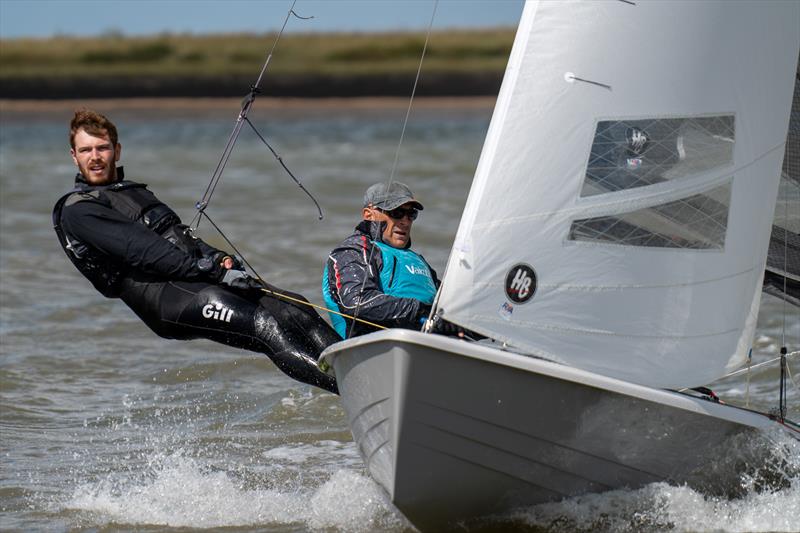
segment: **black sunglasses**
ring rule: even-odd
[[[399,220],[406,216],[408,216],[412,221],[417,219],[419,213],[418,209],[414,208],[405,208],[400,207],[390,210],[386,210],[378,208],[381,212],[387,215],[393,219]]]

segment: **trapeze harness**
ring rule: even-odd
[[[60,198],[55,204],[52,215],[54,228],[60,243],[68,258],[99,292],[110,298],[119,297],[120,285],[124,270],[123,265],[95,251],[85,244],[67,235],[61,226],[61,216],[64,207],[86,200],[105,200],[113,209],[127,218],[140,223],[193,256],[200,255],[200,250],[185,230],[187,226],[181,225],[179,216],[165,204],[159,201],[152,192],[146,189],[147,185],[123,180],[104,186],[93,186],[80,184]],[[122,171],[120,166],[117,170],[121,175]]]

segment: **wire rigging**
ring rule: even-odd
[[[788,228],[784,227],[783,272],[783,291],[782,314],[782,345],[780,351],[781,355],[780,368],[779,401],[778,411],[781,421],[785,420],[787,410],[786,403],[786,377],[788,372],[787,353],[786,325],[787,319],[787,288],[788,266]],[[789,218],[788,209],[789,201],[788,197],[784,204],[785,219],[788,223]]]
[[[438,5],[438,0],[434,0],[433,8],[427,30],[426,37],[421,54],[416,74],[402,128],[400,137],[396,151],[387,186],[387,193],[391,187],[399,159],[400,152],[411,111],[428,45],[435,16]],[[357,318],[360,310],[363,293],[366,285],[367,277],[365,276],[360,289],[356,307],[353,317]],[[375,246],[373,246],[370,251],[366,267],[370,268],[371,262],[374,254]],[[356,320],[352,321],[346,338],[351,338]]]
[[[263,287],[259,290],[267,294],[302,305],[325,311],[380,329],[387,329],[386,327],[352,316],[313,303],[308,301],[295,298],[280,292]],[[265,281],[258,272],[221,229],[206,212],[201,213],[209,222],[247,267],[262,284],[266,285]]]
[[[312,200],[316,207],[318,212],[318,219],[321,220],[324,218],[323,212],[320,205],[314,197],[302,184],[285,164],[282,157],[278,154],[252,123],[249,118],[245,117],[244,119],[264,145],[266,145],[276,159],[292,179],[305,194]]]
[[[404,120],[398,145],[396,149],[394,160],[388,183],[389,188],[393,182],[398,162],[401,148],[404,138],[418,84],[422,67],[427,49],[434,20],[439,0],[435,0],[424,43],[409,102]]]
[[[247,123],[257,136],[267,147],[282,167],[303,192],[311,199],[317,208],[319,221],[324,217],[321,206],[311,193],[306,189],[284,162],[282,158],[257,129],[247,116],[257,96],[261,91],[261,83],[266,73],[278,43],[287,25],[289,19],[293,16],[302,20],[310,20],[314,16],[302,17],[293,10],[297,0],[293,0],[281,28],[274,41],[255,83],[243,100],[241,108],[231,133],[202,198],[195,205],[196,213],[190,225],[191,231],[195,231],[204,216],[244,264],[265,287],[261,288],[264,293],[303,305],[312,307],[343,316],[379,329],[387,329],[380,325],[342,313],[266,288],[266,283],[257,271],[236,246],[208,214],[207,208],[222,177],[223,172],[237,141],[244,123]]]
[[[249,120],[248,115],[257,96],[261,91],[261,83],[267,71],[275,50],[284,32],[289,20],[293,16],[302,20],[308,20],[314,17],[302,17],[293,10],[297,0],[293,0],[281,27],[274,41],[255,83],[243,100],[241,108],[231,133],[202,198],[195,205],[196,213],[190,225],[193,231],[198,227],[203,215],[207,217],[206,210],[222,177],[225,168],[232,153],[245,121],[249,124],[265,144],[267,143]],[[317,208],[320,220],[324,217],[318,202],[302,185],[273,149],[267,144],[270,149],[281,165],[306,194],[311,198]]]
[[[781,357],[779,356],[750,366],[733,371],[717,379],[722,380],[728,378],[747,372],[758,369],[763,366],[769,365],[780,361]],[[800,351],[792,351],[794,352],[787,353],[786,356],[788,358],[800,356]],[[689,389],[678,389],[681,391]]]

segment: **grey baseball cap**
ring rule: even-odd
[[[413,194],[408,186],[402,183],[397,182],[393,182],[389,185],[386,183],[377,183],[370,186],[366,191],[364,197],[364,207],[371,205],[374,207],[386,210],[391,210],[410,202],[419,210],[424,210],[422,204],[413,197]]]

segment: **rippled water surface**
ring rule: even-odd
[[[366,473],[352,440],[338,398],[292,381],[276,370],[267,358],[203,341],[180,342],[158,339],[119,301],[103,299],[73,268],[59,248],[51,227],[50,209],[60,194],[70,188],[74,169],[67,150],[68,109],[34,113],[5,111],[0,132],[0,245],[0,530],[50,530],[159,531],[225,527],[229,531],[404,531],[410,528]],[[208,212],[268,281],[301,292],[318,304],[321,267],[330,248],[348,234],[357,221],[364,188],[390,175],[405,110],[403,106],[256,107],[252,118],[292,170],[319,199],[327,216],[319,222],[314,208],[250,131],[244,130]],[[534,531],[800,531],[800,445],[775,435],[767,443],[774,448],[773,476],[777,484],[742,475],[737,499],[709,497],[687,488],[658,483],[636,491],[619,491],[534,507],[473,527],[487,532],[505,526]],[[409,183],[426,207],[414,227],[414,245],[441,272],[463,207],[491,113],[491,104],[456,107],[428,103],[413,112],[394,179]],[[160,107],[138,109],[103,107],[119,125],[127,178],[144,182],[189,221],[219,157],[238,110],[234,102],[229,108],[178,110]],[[800,349],[800,314],[765,295],[754,347],[754,363],[775,358],[785,333],[790,351]],[[755,372],[749,383],[743,375],[716,383],[715,390],[728,401],[743,404],[749,391],[751,406],[768,411],[778,403],[777,370],[774,365]],[[800,392],[789,383],[791,417],[800,419]],[[200,234],[222,248],[223,242],[206,224]],[[800,365],[792,364],[796,381],[800,381]]]

